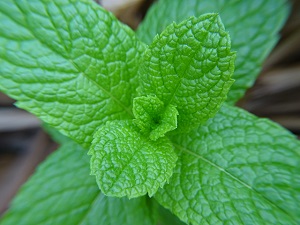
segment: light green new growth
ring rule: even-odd
[[[130,198],[141,196],[147,193],[151,196],[155,194],[159,187],[162,187],[169,179],[176,164],[177,156],[173,149],[172,143],[166,138],[161,138],[153,142],[149,137],[142,134],[132,121],[112,121],[103,126],[95,133],[92,145],[88,154],[91,155],[91,173],[96,176],[96,180],[103,193],[107,195],[120,197],[127,196]]]
[[[185,132],[202,124],[209,118],[214,116],[227,96],[229,89],[233,82],[231,76],[234,70],[234,66],[235,54],[230,51],[230,38],[217,14],[206,14],[198,18],[192,17],[183,21],[179,24],[174,23],[168,26],[161,34],[156,36],[153,42],[144,53],[141,62],[139,70],[141,85],[140,94],[147,94],[156,95],[167,106],[170,104],[175,105],[179,113],[178,120],[178,127],[176,131]]]
[[[133,104],[133,113],[136,118],[133,122],[141,129],[142,133],[149,134],[150,139],[155,141],[159,138],[164,136],[168,132],[177,128],[177,117],[178,113],[175,106],[169,104],[165,109],[164,103],[155,96],[146,96],[148,97],[142,96],[144,97],[138,97],[134,99]]]
[[[186,132],[206,121],[216,113],[225,99],[228,91],[233,81],[230,77],[233,72],[233,62],[236,55],[230,51],[230,41],[229,36],[225,31],[218,15],[214,14],[207,14],[196,18],[192,17],[179,24],[172,24],[161,34],[155,38],[153,42],[145,52],[140,62],[140,67],[139,71],[141,84],[140,95],[145,92],[148,96],[134,98],[133,112],[136,119],[132,121],[120,121],[108,122],[105,126],[101,126],[94,136],[94,140],[89,152],[91,156],[91,173],[96,176],[97,183],[104,194],[120,197],[124,196],[137,197],[148,193],[151,197],[170,178],[177,158],[173,150],[172,143],[166,138],[162,138],[167,132],[175,129]],[[178,116],[178,128],[177,125],[177,114]]]
[[[287,0],[194,0],[182,1],[166,0],[160,0],[155,3],[147,13],[145,18],[140,25],[137,31],[138,37],[147,44],[151,44],[153,37],[157,34],[162,32],[170,23],[174,22],[178,23],[190,16],[200,17],[203,14],[215,12],[219,14],[226,29],[229,33],[231,38],[232,50],[237,52],[237,57],[235,63],[235,70],[232,77],[235,81],[228,94],[227,102],[233,104],[239,100],[244,94],[247,89],[252,86],[261,69],[262,64],[279,39],[279,31],[289,15],[289,5]]]

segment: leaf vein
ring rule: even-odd
[[[174,143],[174,146],[180,150],[186,153],[186,154],[194,156],[205,162],[209,164],[223,173],[240,183],[241,185],[254,192],[259,196],[261,197],[274,207],[278,209],[288,216],[294,220],[293,216],[292,216],[284,209],[273,203],[273,201],[269,199],[264,196],[259,192],[255,189],[253,188],[249,185],[221,167],[209,160],[210,159],[205,158],[199,154],[196,153],[184,147]]]

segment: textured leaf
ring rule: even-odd
[[[218,114],[205,125],[189,135],[182,135],[172,139],[180,157],[169,184],[165,185],[164,189],[160,189],[155,196],[159,203],[168,208],[182,220],[192,224],[277,224],[300,224],[300,216],[299,212],[300,204],[300,145],[294,136],[279,126],[266,119],[259,119],[240,109],[224,106]]]
[[[164,103],[155,96],[141,96],[143,97],[138,97],[134,99],[133,106],[133,113],[136,118],[134,122],[141,130],[145,135],[149,134],[150,139],[155,141],[159,138],[164,136],[168,132],[173,130],[177,128],[177,118],[178,112],[175,106],[169,104],[167,107],[164,107]]]
[[[145,197],[129,200],[126,198],[111,198],[101,194],[97,186],[93,177],[89,175],[89,159],[84,150],[76,144],[69,143],[65,145],[52,154],[38,169],[37,171],[21,189],[19,193],[13,202],[11,207],[0,223],[2,225],[32,225],[36,224],[49,225],[115,225],[129,225],[138,224],[155,225],[155,208],[150,200]]]
[[[56,0],[52,1],[44,0],[27,0],[21,1],[6,0],[0,2],[0,90],[6,93],[18,101],[17,105],[37,115],[43,120],[86,147],[90,146],[94,130],[108,120],[132,118],[131,106],[138,83],[135,77],[138,65],[137,61],[145,46],[136,39],[132,30],[124,25],[94,2],[86,0]]]
[[[171,143],[167,138],[163,138],[153,141],[147,136],[142,135],[132,121],[112,121],[103,126],[95,133],[93,142],[89,152],[91,156],[91,173],[96,176],[96,180],[103,193],[110,196],[115,196],[119,197],[126,196],[130,198],[141,196],[147,193],[151,196],[161,187],[167,182],[172,174],[177,158]]]
[[[170,25],[159,35],[155,37],[153,42],[145,52],[142,58],[139,71],[142,88],[140,92],[144,94],[154,94],[167,105],[170,104],[175,105],[179,113],[178,120],[178,127],[176,131],[185,131],[200,124],[205,122],[208,118],[213,117],[220,107],[221,103],[225,100],[230,87],[234,81],[231,78],[234,68],[234,64],[235,54],[230,51],[230,39],[228,33],[225,32],[222,22],[217,14],[206,14],[198,18],[192,17],[178,24],[174,23]]]
[[[199,16],[205,13],[219,13],[227,31],[229,32],[232,44],[232,50],[237,51],[237,58],[235,64],[235,72],[233,77],[236,81],[230,90],[227,102],[234,103],[243,96],[246,89],[250,87],[254,83],[255,79],[261,68],[261,64],[274,46],[278,39],[278,31],[286,20],[288,13],[288,6],[285,0],[257,0],[253,1],[221,0],[193,0],[185,1],[161,0],[149,10],[145,19],[138,29],[137,33],[141,40],[149,44],[152,42],[152,38],[158,33],[161,33],[172,21],[179,22],[192,15]]]

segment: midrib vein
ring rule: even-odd
[[[134,117],[132,112],[118,99],[113,95],[112,94],[112,93],[108,91],[99,84],[94,80],[92,79],[88,76],[82,72],[80,72],[81,75],[87,79],[91,81],[95,85],[102,91],[107,95],[114,101],[124,109],[128,114],[129,115],[133,118]],[[78,69],[76,65],[76,64],[73,63],[77,69]]]
[[[253,188],[236,177],[231,174],[221,167],[207,159],[200,155],[179,145],[175,144],[173,144],[175,147],[183,151],[188,154],[192,155],[206,162],[219,170],[234,179],[240,183],[244,186],[251,190],[255,190]]]
[[[187,71],[189,68],[191,64],[194,57],[197,53],[196,51],[193,51],[193,55],[192,53],[190,57],[189,56],[189,60],[186,64],[186,66],[182,74],[184,75],[180,76],[179,72],[178,74],[177,68],[175,64],[176,63],[173,63],[174,67],[175,75],[179,76],[180,79],[178,81],[175,88],[174,89],[174,90],[171,97],[170,97],[168,101],[165,105],[167,106],[171,104],[172,104],[172,102],[177,92],[181,85],[183,80],[187,75]],[[174,59],[176,56],[177,55],[174,55]],[[173,62],[175,61],[173,58]],[[178,55],[180,55],[179,53]]]
[[[66,49],[64,45],[63,46],[68,57],[67,58],[58,52],[50,46],[45,42],[38,37],[30,28],[30,26],[28,26],[28,22],[26,21],[27,26],[25,27],[33,36],[33,37],[43,45],[53,52],[53,54],[56,54],[62,57],[70,62],[77,70],[77,72],[87,79],[91,81],[102,91],[112,99],[126,111],[130,117],[134,117],[132,112],[120,101],[108,91],[97,83],[97,82],[92,79],[83,72],[80,69],[72,59],[70,56],[70,54]],[[26,16],[26,14],[16,3],[16,5],[21,13],[24,15],[22,16]],[[60,36],[58,35],[61,40],[62,40]],[[13,20],[17,23],[18,25],[17,21]],[[12,19],[14,18],[8,17]],[[51,18],[50,15],[49,18]]]
[[[269,199],[256,190],[254,189],[249,185],[244,182],[227,171],[221,167],[211,161],[196,153],[180,145],[173,143],[174,147],[186,153],[187,154],[194,156],[205,162],[209,164],[220,171],[224,173],[230,177],[235,180],[248,189],[254,192],[269,203],[269,204],[278,209],[289,217],[294,221],[295,220],[294,217],[287,212],[285,210],[274,203]]]

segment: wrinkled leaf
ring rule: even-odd
[[[173,105],[169,105],[165,107],[163,102],[159,100],[156,96],[141,96],[143,97],[138,97],[134,99],[133,106],[133,113],[136,118],[133,122],[142,130],[140,131],[146,135],[149,135],[150,139],[154,141],[161,137],[164,137],[164,134],[177,128],[177,119],[178,113],[177,109]]]
[[[169,209],[183,221],[193,224],[222,224],[226,223],[237,224],[300,224],[299,210],[300,206],[300,145],[295,137],[281,127],[266,119],[259,119],[240,109],[224,106],[219,113],[204,126],[200,127],[192,133],[175,137],[173,142],[179,156],[178,162],[169,184],[165,185],[164,189],[160,189],[155,196],[159,203]]]
[[[136,79],[139,58],[145,46],[137,40],[132,30],[121,23],[109,13],[104,10],[97,4],[86,0],[75,1],[67,0],[28,0],[20,1],[6,0],[0,2],[0,90],[17,100],[17,105],[33,113],[52,126],[81,144],[86,148],[89,147],[95,129],[109,120],[132,118],[131,106],[138,83]]]
[[[172,21],[179,22],[193,15],[198,16],[207,13],[219,13],[223,23],[231,38],[232,46],[232,50],[237,52],[237,58],[235,64],[235,71],[233,77],[236,81],[232,86],[230,90],[227,102],[233,104],[242,97],[247,89],[252,86],[260,70],[263,62],[278,40],[279,36],[278,33],[286,19],[289,13],[289,8],[286,0],[261,0],[249,1],[225,0],[221,1],[217,0],[195,0],[183,1],[161,0],[150,8],[144,20],[138,29],[137,34],[141,40],[149,44],[152,42],[152,38],[157,34],[161,33]]]
[[[96,180],[100,188],[104,194],[118,197],[127,196],[130,198],[141,196],[148,193],[151,196],[168,181],[173,172],[177,158],[170,141],[166,137],[153,141],[147,136],[141,134],[138,128],[134,125],[132,121],[112,121],[103,126],[95,133],[93,142],[89,152],[91,156],[91,173],[96,176]]]
[[[122,224],[127,225],[139,224],[152,225],[156,224],[156,216],[154,204],[150,200],[145,197],[129,200],[126,198],[115,198],[107,197],[100,192],[93,177],[89,175],[89,159],[85,151],[79,145],[69,142],[55,152],[43,163],[39,167],[37,171],[21,189],[12,203],[11,207],[0,222],[1,225],[31,225],[35,224],[52,225],[60,224],[69,225],[118,225]]]
[[[205,14],[198,18],[192,17],[183,21],[179,24],[173,23],[166,28],[162,33],[154,38],[153,42],[145,52],[141,60],[141,65],[139,69],[141,86],[140,93],[147,94],[156,95],[166,106],[170,104],[176,106],[178,113],[178,126],[176,131],[189,131],[192,127],[196,127],[211,117],[213,117],[225,100],[230,87],[234,81],[231,78],[234,68],[234,64],[235,54],[230,51],[230,38],[217,14]]]

